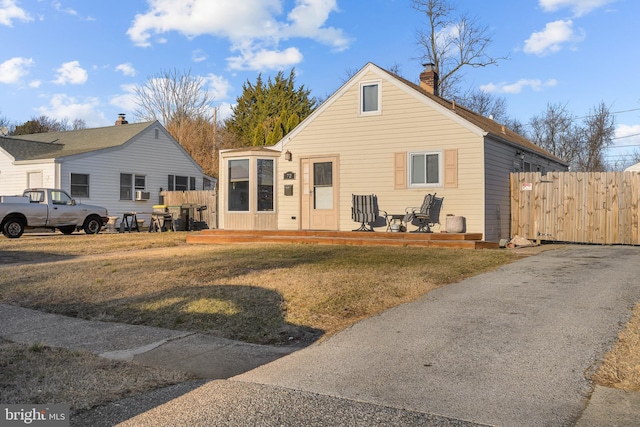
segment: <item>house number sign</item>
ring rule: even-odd
[[[284,179],[287,180],[291,180],[295,179],[295,173],[290,171],[284,173]]]

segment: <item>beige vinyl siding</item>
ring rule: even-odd
[[[483,232],[484,207],[483,202],[483,153],[482,138],[414,96],[385,79],[382,79],[381,115],[359,116],[359,84],[354,84],[311,121],[283,146],[294,154],[294,162],[279,162],[279,177],[287,169],[294,170],[297,175],[294,197],[284,197],[279,187],[279,228],[292,226],[291,216],[299,217],[299,194],[301,184],[298,158],[305,157],[335,155],[340,159],[339,183],[340,187],[340,230],[350,230],[355,227],[351,217],[351,194],[377,194],[380,208],[391,213],[403,213],[408,206],[420,206],[425,194],[434,192],[445,198],[440,220],[444,231],[445,215],[449,213],[467,217],[467,231]],[[447,149],[457,149],[458,165],[458,179],[457,188],[414,188],[396,189],[396,153],[416,151],[440,151],[442,156]],[[361,81],[381,79],[379,74],[372,73],[363,77]],[[385,231],[383,226],[376,231]]]

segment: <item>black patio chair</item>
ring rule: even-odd
[[[361,227],[352,231],[374,231],[371,225],[367,226],[367,224],[375,223],[378,218],[378,210],[376,196],[374,195],[352,195],[352,219],[356,222],[361,223]]]
[[[427,194],[424,199],[422,205],[419,207],[412,207],[406,208],[407,223],[411,222],[419,228],[411,232],[416,232],[431,233],[431,226],[435,224],[439,224],[439,215],[443,200],[443,198],[437,198],[436,193],[432,194]]]

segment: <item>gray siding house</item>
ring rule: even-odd
[[[0,194],[5,195],[21,194],[24,189],[37,187],[58,188],[65,190],[79,202],[107,207],[110,215],[121,217],[124,212],[138,212],[138,219],[149,219],[153,206],[159,203],[161,190],[193,190],[214,189],[215,179],[203,175],[202,169],[158,121],[130,124],[121,116],[114,126],[72,131],[43,133],[0,138]]]

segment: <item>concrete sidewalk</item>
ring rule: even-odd
[[[637,426],[640,419],[640,394],[595,387],[587,379],[612,344],[640,296],[640,265],[637,261],[640,248],[573,246],[526,258],[492,272],[435,290],[419,301],[396,308],[362,322],[325,341],[288,355],[293,349],[253,345],[149,327],[83,321],[0,304],[0,336],[13,341],[85,349],[104,356],[196,372],[207,378],[233,378],[170,388],[98,408],[71,425],[167,426],[171,425],[278,426],[318,425],[383,426],[393,425],[442,426]]]
[[[0,304],[0,336],[14,342],[29,344],[42,342],[51,347],[57,347],[86,350],[103,357],[116,360],[134,361],[152,366],[157,366],[190,372],[203,379],[225,379],[244,372],[293,352],[297,348],[256,345],[198,334],[144,326],[82,320],[4,304]]]

